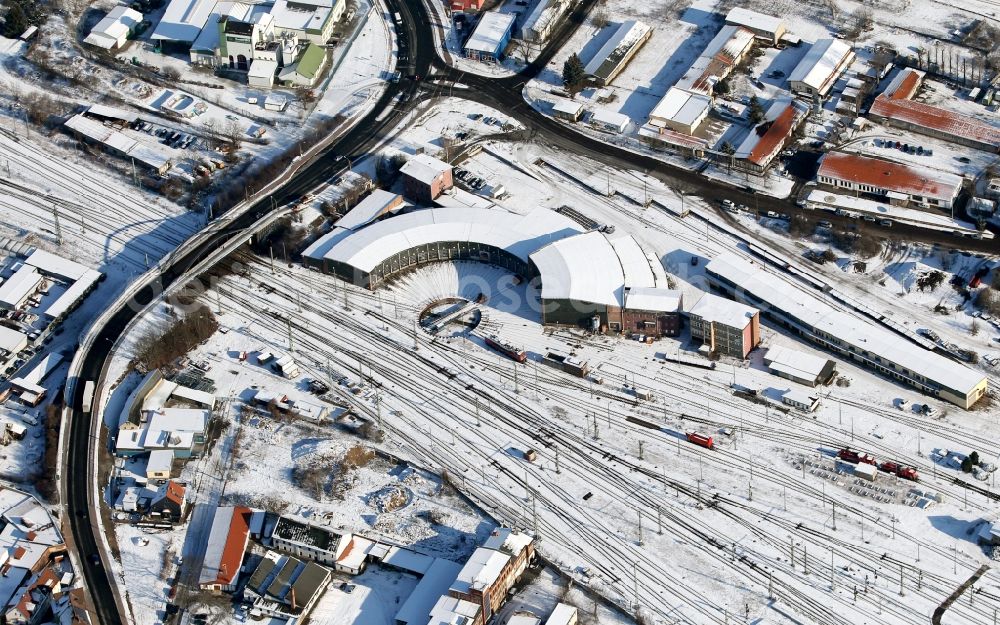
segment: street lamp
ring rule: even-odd
[[[349,172],[352,172],[352,162],[350,158],[345,155],[341,155],[337,158],[338,162],[340,160],[346,160],[348,163],[348,168]]]

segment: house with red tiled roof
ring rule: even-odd
[[[10,600],[4,611],[4,620],[7,625],[35,625],[46,621],[53,596],[59,594],[62,589],[58,575],[51,568],[45,568],[25,589],[23,593]]]
[[[766,111],[764,120],[754,128],[740,144],[733,155],[734,159],[732,164],[736,167],[754,173],[761,174],[766,171],[776,157],[791,139],[795,131],[807,117],[808,107],[802,103],[789,99],[775,101]]]
[[[950,209],[962,188],[963,179],[959,176],[935,170],[854,154],[830,152],[821,159],[816,178],[821,185],[840,191],[847,191],[854,195],[872,197],[899,206]]]
[[[150,503],[148,512],[149,516],[173,522],[180,520],[186,510],[185,487],[172,479],[157,490]]]
[[[965,146],[992,152],[1000,152],[1000,126],[995,126],[966,115],[913,100],[925,76],[924,72],[907,67],[895,76],[883,93],[876,98],[869,111],[870,118],[887,126],[897,127]]]
[[[202,589],[217,593],[234,591],[249,539],[250,521],[253,511],[249,508],[242,506],[223,506],[216,509],[205,552],[199,583]]]

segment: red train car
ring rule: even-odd
[[[890,461],[885,461],[878,466],[881,471],[894,474],[903,479],[914,481],[918,481],[919,477],[916,468],[899,465],[898,463]]]
[[[686,435],[687,440],[691,443],[711,450],[714,449],[714,442],[713,437],[693,432],[688,432]]]
[[[505,341],[496,335],[491,335],[484,338],[485,344],[515,361],[522,363],[526,361],[526,351],[516,347]]]
[[[848,448],[838,451],[838,456],[841,460],[855,464],[862,463],[873,465],[877,465],[878,463],[875,457],[868,454],[861,454]]]

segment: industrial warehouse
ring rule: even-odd
[[[967,409],[977,402],[987,391],[987,379],[985,375],[936,353],[921,348],[911,341],[888,330],[836,309],[830,304],[802,289],[796,289],[759,265],[728,252],[714,258],[705,268],[713,287],[748,304],[759,307],[776,323],[821,346],[888,377]]]
[[[631,235],[614,238],[602,232],[593,231],[551,243],[530,255],[541,279],[542,318],[544,324],[576,326],[586,325],[596,330],[645,332],[655,336],[674,335],[678,332],[681,292],[665,288],[667,280],[659,261],[645,253]]]

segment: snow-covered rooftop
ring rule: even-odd
[[[750,29],[775,34],[779,33],[787,27],[783,19],[741,7],[735,7],[729,11],[726,17],[726,23],[736,25],[744,26]]]
[[[42,279],[36,268],[25,263],[9,278],[0,285],[0,305],[10,309],[19,307],[24,299],[37,289]]]
[[[641,311],[668,312],[679,312],[683,296],[681,291],[662,288],[634,287],[625,291],[625,308],[630,310]]]
[[[553,109],[555,112],[573,116],[579,116],[583,108],[583,104],[575,101],[564,98],[559,98],[554,101]]]
[[[927,167],[919,167],[851,153],[829,152],[821,160],[817,176],[846,181],[904,194],[908,196],[916,196],[950,202],[955,198],[962,188],[963,179],[959,176]]]
[[[537,208],[525,214],[514,213],[498,208],[487,209],[461,206],[450,206],[420,210],[376,222],[356,231],[338,229],[333,232],[333,240],[309,247],[304,256],[341,262],[365,272],[370,272],[385,259],[399,252],[424,244],[451,241],[467,241],[488,244],[502,249],[526,262],[529,254],[545,244],[581,232],[581,227],[569,218],[547,209]]]
[[[454,625],[474,622],[481,609],[478,605],[472,602],[448,596],[440,596],[430,611],[430,616],[426,623],[428,625]]]
[[[298,30],[312,29],[320,31],[332,12],[332,2],[317,2],[313,0],[301,1],[275,0],[270,12],[274,19],[275,28],[279,31],[283,29]],[[309,5],[309,10],[302,10],[302,5]]]
[[[103,19],[98,22],[84,40],[84,42],[104,49],[109,49],[126,37],[131,30],[142,21],[142,14],[126,6],[118,5],[113,8]]]
[[[380,189],[376,189],[367,197],[355,206],[337,221],[337,227],[353,230],[367,225],[382,215],[401,199],[399,195]]]
[[[164,40],[182,42],[194,42],[205,26],[213,10],[216,6],[218,0],[171,0],[165,11],[163,16],[151,36],[152,40]]]
[[[734,25],[725,25],[709,43],[701,54],[692,64],[675,86],[682,89],[696,91],[707,94],[711,93],[714,83],[732,71],[738,61],[752,45],[755,37],[753,32],[743,27]]]
[[[689,314],[697,316],[707,322],[713,322],[739,329],[745,328],[759,311],[755,308],[709,293],[705,293],[690,310]]]
[[[621,23],[612,36],[595,54],[585,67],[586,73],[606,81],[615,71],[628,55],[632,48],[644,40],[649,34],[651,30],[649,26],[643,22],[634,20],[628,20]]]
[[[450,589],[458,593],[465,594],[472,590],[483,590],[488,588],[497,581],[503,569],[510,560],[510,556],[495,550],[479,547],[465,564],[452,584]]]
[[[700,93],[691,92],[677,87],[671,87],[653,109],[650,114],[650,120],[655,126],[664,123],[659,120],[670,120],[683,125],[692,125],[706,114],[711,105],[711,99],[707,96]]]
[[[619,128],[624,128],[632,121],[628,115],[602,108],[596,108],[592,110],[590,119],[592,122],[614,127]]]
[[[425,625],[429,614],[433,614],[433,610],[447,592],[461,570],[461,565],[446,559],[436,558],[429,567],[394,617],[396,622],[405,625]]]
[[[630,236],[612,239],[597,230],[576,236],[565,238],[540,249],[530,256],[540,273],[542,282],[542,298],[548,300],[562,299],[623,307],[625,287],[657,287],[657,276],[637,242]]]
[[[887,329],[868,322],[856,314],[849,314],[780,278],[761,266],[729,252],[725,252],[709,262],[706,268],[710,275],[718,277],[732,284],[738,284],[743,293],[770,305],[770,311],[791,319],[802,326],[836,338],[857,350],[882,359],[883,365],[896,362],[933,383],[966,395],[986,379],[983,374],[919,346]]]
[[[576,607],[563,603],[558,603],[545,622],[545,625],[570,625],[576,621],[578,611]]]
[[[484,12],[482,16],[465,45],[464,49],[490,54],[496,52],[501,42],[512,29],[516,15],[511,13]]]
[[[751,130],[741,143],[734,154],[735,158],[744,159],[765,168],[789,138],[801,119],[808,113],[808,107],[799,102],[786,98],[775,100],[768,108],[763,122]]]
[[[839,69],[845,66],[845,60],[853,53],[850,46],[841,40],[833,39],[821,39],[816,41],[798,64],[789,75],[789,82],[801,82],[823,95],[828,91]]]
[[[410,157],[401,168],[400,172],[427,185],[432,184],[434,180],[444,172],[451,170],[450,164],[426,154],[419,154]]]
[[[771,369],[793,375],[798,378],[807,379],[814,379],[821,375],[826,368],[830,361],[827,359],[804,352],[779,345],[769,347],[764,356],[764,360]]]

